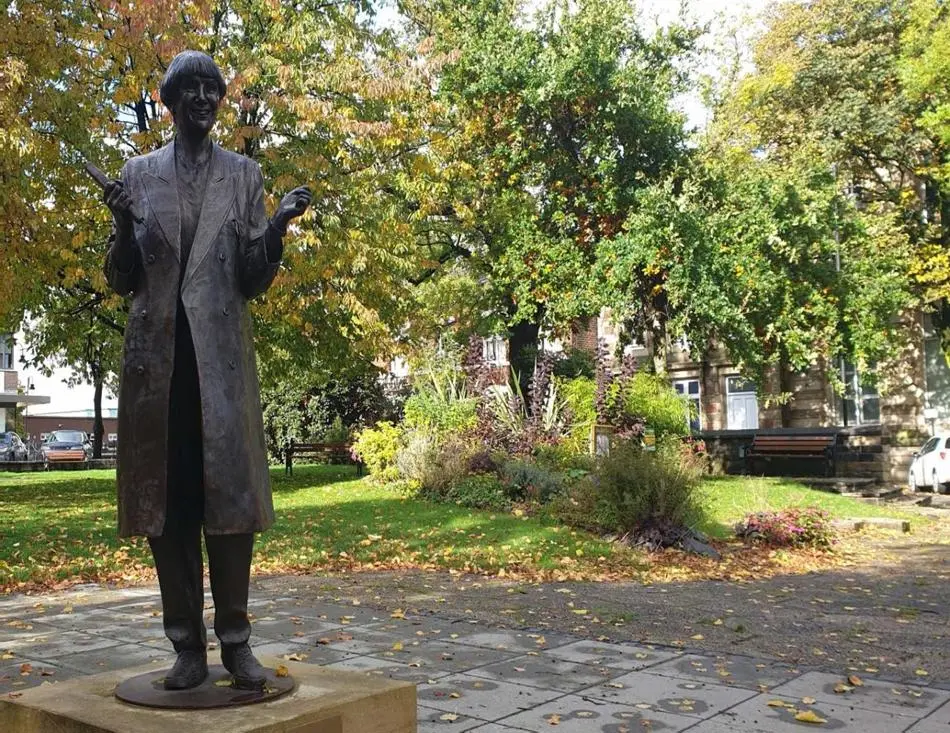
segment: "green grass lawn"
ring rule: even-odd
[[[474,571],[527,573],[541,577],[617,575],[635,576],[647,567],[643,555],[581,531],[546,524],[536,518],[474,510],[408,498],[354,477],[353,468],[337,466],[300,466],[291,479],[276,468],[272,470],[277,523],[259,538],[255,559],[257,572],[304,571],[316,568],[429,566]],[[151,560],[145,539],[120,539],[116,536],[114,471],[98,471],[0,474],[0,589],[8,590],[24,583],[49,584],[64,580],[135,581],[150,574]],[[818,505],[836,517],[901,516],[899,512],[815,490],[785,480],[729,477],[704,482],[705,531],[726,538],[733,523],[751,511],[789,506]]]
[[[753,512],[799,507],[817,507],[828,512],[832,519],[876,517],[888,517],[921,520],[920,516],[907,513],[892,506],[870,504],[829,492],[810,488],[798,482],[782,478],[762,477],[725,476],[706,479],[703,484],[703,504],[706,514],[702,529],[715,537],[727,537],[731,534],[734,524]]]

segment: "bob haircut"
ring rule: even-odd
[[[209,78],[216,81],[221,99],[225,96],[227,87],[220,70],[211,57],[201,51],[187,50],[176,55],[168,67],[161,83],[159,91],[161,100],[165,107],[172,111],[179,98],[182,85],[185,80],[196,76]]]

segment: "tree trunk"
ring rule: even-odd
[[[538,353],[538,346],[540,327],[540,317],[531,322],[520,322],[510,327],[509,332],[509,362],[514,373],[520,386],[522,395],[527,399],[535,363]]]
[[[102,458],[102,447],[104,431],[104,427],[102,415],[103,380],[102,369],[96,368],[92,370],[94,385],[94,414],[93,437],[93,458],[98,459]]]

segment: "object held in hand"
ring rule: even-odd
[[[84,166],[87,172],[100,187],[104,190],[111,181],[101,170],[89,161],[85,161]],[[128,211],[136,223],[143,224],[145,219],[138,213],[133,204]]]

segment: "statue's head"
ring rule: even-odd
[[[198,51],[185,51],[175,56],[167,70],[160,87],[160,97],[163,103],[171,112],[176,126],[182,134],[203,138],[209,133],[215,122],[218,107],[226,92],[226,84],[220,70],[210,56]]]

